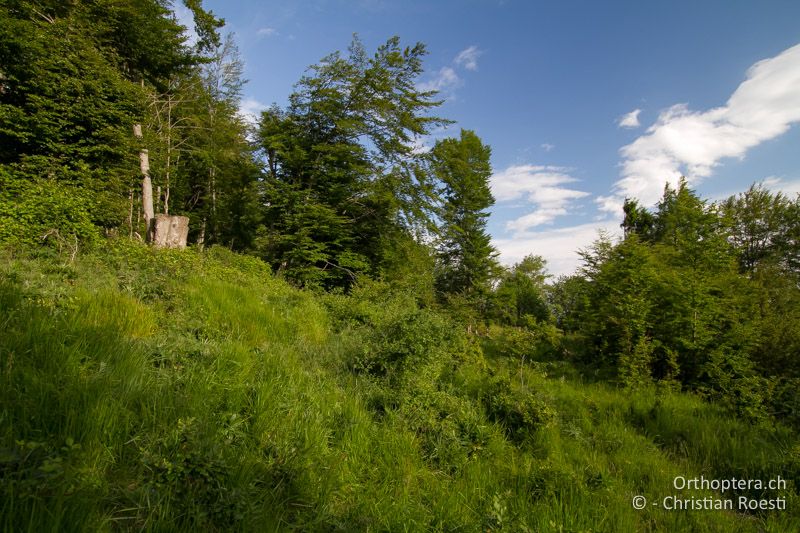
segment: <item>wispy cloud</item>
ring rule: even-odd
[[[270,37],[278,35],[278,33],[276,29],[271,27],[260,27],[256,32],[257,36],[262,37]]]
[[[419,84],[418,88],[423,91],[437,91],[445,93],[449,93],[463,84],[463,82],[456,72],[452,67],[447,66],[441,68],[434,76],[433,78],[425,82]]]
[[[774,176],[770,176],[763,179],[761,183],[769,190],[782,192],[792,198],[797,195],[800,195],[800,178],[791,179],[787,179],[784,177]]]
[[[545,152],[549,152],[553,150],[555,147],[555,145],[550,143],[543,143],[540,146]]]
[[[473,45],[459,52],[450,65],[442,67],[431,77],[427,80],[418,84],[418,89],[424,91],[438,91],[446,99],[453,99],[455,95],[455,90],[463,85],[463,80],[457,70],[462,69],[473,71],[478,69],[477,59],[482,53],[477,46]]]
[[[692,183],[709,177],[724,158],[743,158],[748,150],[787,131],[792,125],[800,121],[800,45],[796,45],[774,57],[757,62],[748,70],[746,78],[723,106],[700,112],[690,110],[686,104],[674,105],[660,114],[655,124],[648,128],[647,132],[620,150],[623,159],[621,177],[615,184],[612,196],[597,198],[602,210],[618,213],[624,197],[636,197],[648,206],[658,200],[666,180],[674,184],[682,174]]]
[[[796,177],[790,178],[783,176],[778,176],[773,175],[763,178],[759,183],[765,188],[775,193],[780,192],[792,199],[794,199],[796,195],[800,194],[800,178]],[[743,192],[740,187],[735,189],[732,188],[715,192],[709,199],[713,201],[722,201],[732,196],[737,195]]]
[[[261,112],[267,109],[268,106],[253,98],[244,98],[240,103],[239,114],[245,121],[254,126],[259,120]]]
[[[475,71],[478,69],[478,65],[477,61],[482,52],[476,45],[472,45],[458,53],[458,54],[454,60],[455,64],[468,70]]]
[[[639,114],[641,113],[641,109],[638,108],[626,114],[625,114],[618,119],[618,126],[622,128],[631,129],[640,127]]]
[[[603,221],[568,227],[531,232],[515,236],[509,239],[494,239],[493,244],[500,254],[500,261],[508,266],[518,262],[527,255],[532,254],[540,255],[546,259],[548,271],[555,275],[567,275],[573,273],[580,264],[579,250],[587,248],[598,238],[601,230],[613,238],[619,237],[621,233],[618,221]]]
[[[515,165],[493,175],[490,179],[490,186],[497,203],[523,201],[532,207],[533,211],[507,223],[507,229],[519,234],[539,225],[552,223],[557,217],[567,215],[568,209],[575,200],[586,197],[590,193],[565,187],[563,185],[579,181],[568,174],[569,169],[555,166]]]

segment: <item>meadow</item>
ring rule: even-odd
[[[274,277],[263,262],[216,247],[206,251],[156,250],[124,240],[111,241],[103,249],[73,257],[48,248],[26,253],[7,249],[0,256],[0,525],[3,531],[562,531],[566,532],[637,531],[797,531],[800,527],[800,449],[796,432],[775,422],[752,423],[713,403],[664,383],[628,390],[594,376],[512,328],[495,326],[472,334],[444,313],[417,303],[412,297],[379,281],[364,281],[347,294],[299,290]],[[717,491],[674,489],[674,479],[786,479],[786,489],[733,491],[724,497],[785,498],[786,511],[666,510],[661,503],[669,494],[687,498],[722,497]],[[637,494],[651,502],[641,511],[631,504]]]

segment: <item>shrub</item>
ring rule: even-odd
[[[96,244],[100,238],[98,228],[93,224],[91,214],[91,200],[79,189],[61,184],[51,180],[25,181],[18,180],[12,183],[12,176],[6,171],[0,168],[0,242],[15,245],[39,245],[44,244],[69,251],[74,255],[80,247],[90,247]]]
[[[756,374],[751,361],[744,355],[724,349],[719,349],[711,353],[707,362],[703,367],[703,377],[706,384],[701,390],[737,414],[752,422],[762,422],[768,419],[765,403],[768,396],[768,380]]]
[[[513,390],[509,378],[500,378],[494,380],[490,386],[484,400],[487,413],[491,419],[501,424],[509,437],[518,442],[523,440],[533,432],[554,422],[556,417],[556,411],[543,400],[531,392]]]
[[[442,357],[447,351],[453,340],[453,326],[445,319],[436,313],[426,310],[416,310],[391,318],[371,331],[363,354],[356,358],[354,370],[388,378],[392,384],[399,384],[406,373],[421,369],[424,365]]]
[[[645,385],[651,381],[651,365],[653,357],[653,347],[646,337],[642,336],[628,353],[624,353],[620,355],[618,365],[618,372],[620,380],[626,387],[635,388]]]
[[[190,526],[215,529],[232,527],[243,518],[243,501],[238,491],[232,488],[229,478],[229,467],[218,452],[205,446],[197,427],[197,421],[193,418],[177,420],[177,428],[148,447],[140,449],[141,476],[144,481],[143,490],[147,498],[154,498],[176,518],[182,528]]]

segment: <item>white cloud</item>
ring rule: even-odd
[[[632,129],[640,127],[639,116],[642,110],[638,108],[624,115],[618,119],[618,126],[622,128]]]
[[[610,202],[608,197],[598,198],[601,209],[609,211],[619,205],[624,197],[636,197],[645,205],[652,205],[660,197],[666,180],[674,184],[682,174],[691,182],[697,182],[710,176],[724,158],[743,158],[748,150],[787,131],[795,123],[800,122],[800,45],[796,45],[776,56],[756,63],[748,70],[746,78],[723,106],[700,112],[692,111],[684,104],[675,105],[662,112],[646,133],[619,151],[623,157],[621,177],[614,185],[615,202]]]
[[[611,196],[597,196],[594,201],[598,206],[598,208],[601,212],[615,214],[619,214],[623,212],[624,200],[621,196],[609,195]]]
[[[477,58],[483,53],[477,46],[473,45],[459,52],[454,61],[456,65],[471,71],[476,71],[478,68]]]
[[[463,85],[463,81],[456,69],[464,69],[473,71],[477,70],[477,59],[483,53],[474,45],[463,50],[457,55],[449,66],[445,66],[438,70],[431,78],[424,82],[420,83],[417,87],[420,91],[439,91],[445,99],[452,99],[455,95],[455,90]]]
[[[253,98],[245,98],[240,102],[239,115],[247,122],[253,125],[257,123],[260,117],[261,112],[267,109],[268,106]]]
[[[533,227],[553,222],[557,217],[568,214],[567,208],[576,200],[588,196],[588,192],[563,187],[563,185],[579,181],[566,173],[569,169],[553,166],[515,165],[493,175],[490,179],[490,185],[493,195],[498,203],[519,200],[532,204],[534,211],[508,223],[506,228],[519,234]]]
[[[546,152],[549,152],[553,150],[555,147],[555,145],[550,143],[544,143],[539,146]]]
[[[278,33],[276,29],[271,27],[262,27],[257,30],[256,34],[260,37],[269,37],[277,35]]]
[[[797,178],[788,180],[783,177],[775,176],[770,176],[765,178],[761,182],[765,188],[775,192],[782,192],[790,198],[793,198],[800,193],[800,179]]]
[[[581,263],[578,250],[588,248],[599,236],[599,231],[606,231],[610,237],[615,238],[621,235],[618,221],[603,221],[568,227],[527,233],[510,239],[493,239],[493,244],[500,253],[500,261],[508,266],[518,262],[527,255],[531,254],[540,255],[546,259],[548,271],[556,276],[572,274]]]
[[[462,85],[462,81],[456,72],[452,67],[447,66],[440,69],[431,80],[421,83],[418,88],[422,91],[438,91],[447,93]]]
[[[412,154],[418,155],[422,155],[430,152],[433,147],[429,139],[420,137],[416,139],[412,142],[410,146]]]

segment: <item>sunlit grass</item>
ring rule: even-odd
[[[296,290],[268,275],[259,262],[222,251],[159,252],[120,243],[103,252],[54,267],[53,258],[3,257],[0,268],[0,467],[2,474],[0,529],[11,531],[134,530],[173,531],[397,530],[418,531],[792,531],[798,527],[797,481],[800,462],[796,436],[784,428],[751,426],[697,397],[665,389],[624,390],[600,383],[585,384],[562,363],[519,362],[455,337],[445,354],[435,339],[419,343],[432,354],[413,353],[413,369],[396,382],[353,370],[353,362],[372,356],[387,332],[439,336],[438,330],[423,327],[411,300],[400,298],[387,304],[370,298],[324,298]],[[630,499],[639,493],[654,501],[671,493],[675,476],[769,478],[779,475],[789,480],[787,511],[748,514],[714,511],[633,510]],[[493,418],[492,396],[506,382],[510,396],[500,408],[531,409],[532,421],[515,428]],[[403,342],[384,345],[402,352]]]

